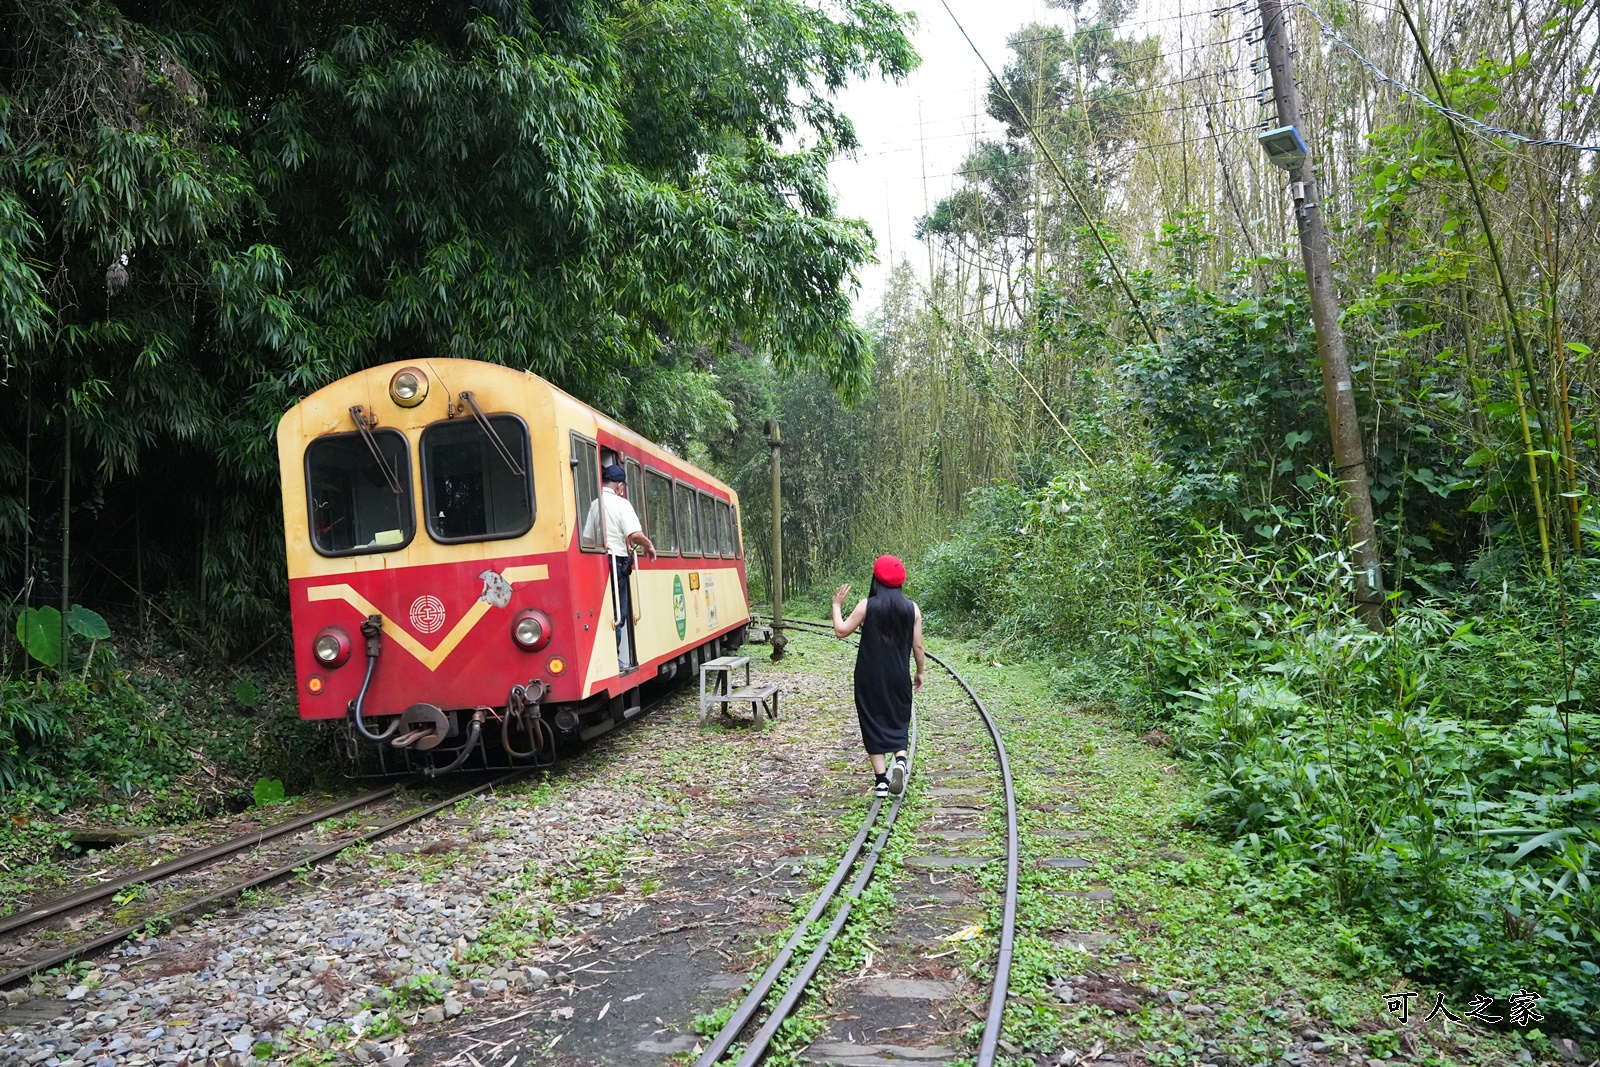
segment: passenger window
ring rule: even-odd
[[[679,483],[675,488],[677,519],[677,525],[680,536],[680,550],[685,555],[700,555],[701,549],[699,526],[696,505],[696,494],[692,488]]]
[[[423,431],[420,446],[427,525],[431,537],[440,542],[482,541],[522,536],[532,527],[534,517],[528,432],[517,416],[503,414],[486,417],[499,444],[474,420],[455,420],[431,425]],[[522,470],[516,472],[500,450],[502,444]]]
[[[679,551],[673,516],[673,493],[671,481],[667,477],[647,468],[644,475],[648,534],[659,554],[675,555]]]
[[[720,555],[719,540],[716,525],[716,516],[713,498],[703,492],[697,494],[698,498],[703,550],[706,556]]]
[[[641,467],[636,459],[626,458],[624,462],[626,475],[626,490],[627,498],[633,506],[642,526],[648,531],[648,522],[647,513],[648,507],[647,494],[643,487]]]
[[[739,510],[737,506],[730,506],[731,537],[735,556],[739,558],[743,557],[742,542],[742,533]]]
[[[602,552],[606,550],[605,536],[599,508],[599,467],[597,444],[573,433],[571,461],[573,472],[581,551]]]
[[[390,551],[408,545],[415,533],[408,441],[396,430],[380,429],[370,432],[371,447],[360,433],[331,434],[314,439],[305,450],[310,536],[316,552],[330,557]],[[373,447],[384,461],[382,467],[374,455]]]
[[[734,543],[732,532],[732,516],[730,504],[719,500],[716,505],[719,522],[719,531],[722,554],[726,557],[733,558],[735,554]]]

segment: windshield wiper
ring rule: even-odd
[[[493,427],[470,391],[463,391],[458,395],[464,407],[469,408],[477,424],[489,438],[511,471],[518,477],[524,477],[525,473],[516,460],[512,452]]]
[[[382,454],[372,430],[377,424],[376,416],[367,414],[361,405],[349,407],[349,412],[359,433],[369,449],[374,459],[393,493],[398,496],[405,492],[397,477]]]

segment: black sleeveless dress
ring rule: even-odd
[[[854,694],[863,741],[868,754],[890,754],[907,748],[913,696],[910,662],[913,630],[910,626],[899,641],[890,641],[875,622],[876,606],[870,597],[862,626],[854,675]]]

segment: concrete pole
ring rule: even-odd
[[[1383,627],[1384,596],[1377,539],[1362,434],[1356,409],[1345,341],[1339,322],[1339,306],[1325,225],[1321,210],[1311,160],[1289,171],[1290,189],[1295,201],[1295,216],[1309,288],[1326,407],[1335,460],[1335,474],[1345,494],[1349,545],[1356,584],[1356,609],[1366,625],[1377,631]],[[1287,27],[1279,0],[1258,0],[1279,125],[1303,129],[1298,108],[1293,60],[1287,41]]]
[[[773,661],[782,660],[787,641],[782,632],[783,614],[783,586],[781,512],[781,434],[777,419],[767,419],[764,429],[766,440],[771,450],[772,487],[771,492],[772,533],[771,538],[771,566],[768,578],[773,621],[771,644]]]

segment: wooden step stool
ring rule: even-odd
[[[748,702],[752,705],[752,720],[758,722],[763,711],[774,720],[778,714],[778,686],[774,683],[751,684],[749,656],[725,656],[703,662],[700,669],[700,721],[704,723],[710,720],[714,706]],[[732,672],[743,667],[745,674],[745,685],[735,688]],[[708,689],[708,675],[711,683]]]

